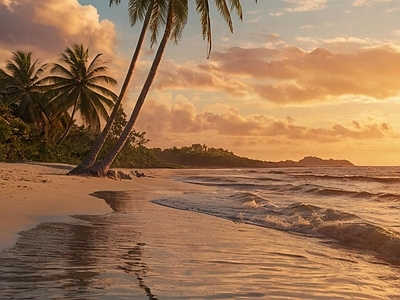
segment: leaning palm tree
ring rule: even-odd
[[[96,163],[91,167],[81,173],[89,174],[93,176],[105,176],[114,160],[125,144],[133,127],[150,88],[152,84],[166,47],[167,42],[171,37],[177,43],[180,38],[187,21],[188,9],[188,4],[187,0],[169,0],[167,15],[165,17],[166,22],[164,34],[157,51],[149,73],[130,118],[125,128],[116,144],[113,148],[104,158],[101,162]],[[209,44],[209,49],[211,49],[211,28],[209,14],[208,0],[196,0],[196,9],[200,12],[201,16],[203,32],[203,37],[208,39]],[[220,13],[226,21],[231,31],[233,31],[230,11],[224,0],[215,0],[218,9]],[[235,9],[242,21],[242,10],[239,0],[230,0],[231,4],[231,9]]]
[[[156,74],[159,65],[167,43],[171,36],[178,40],[187,21],[187,0],[169,0],[168,9],[165,16],[165,10],[159,11],[160,15],[158,19],[166,19],[164,34],[159,46],[147,77],[130,118],[125,127],[120,137],[115,145],[100,163],[99,161],[89,168],[84,170],[83,174],[88,174],[88,175],[104,177],[107,173],[112,163],[125,144],[128,139],[141,108]],[[155,33],[152,37],[153,39],[156,35]],[[153,27],[155,24],[151,24]]]
[[[32,52],[17,51],[13,53],[12,59],[6,61],[6,69],[8,73],[4,70],[0,68],[0,89],[8,105],[15,105],[17,114],[26,122],[31,123],[35,123],[41,132],[45,133],[49,123],[48,113],[46,108],[47,104],[47,99],[44,97],[38,84],[40,75],[42,74],[47,66],[47,64],[38,65],[38,60],[32,61]]]
[[[123,83],[117,100],[104,128],[89,153],[81,163],[75,168],[68,173],[71,174],[78,174],[83,170],[93,165],[109,134],[114,121],[118,114],[118,112],[128,90],[142,46],[144,41],[145,35],[149,25],[152,16],[152,12],[157,10],[157,7],[160,1],[152,0],[137,1],[131,0],[129,2],[129,11],[131,26],[133,26],[139,21],[137,20],[143,21],[142,29],[125,78]],[[121,0],[110,0],[110,6],[114,3],[119,4]]]
[[[51,91],[55,96],[52,100],[53,106],[57,114],[64,115],[70,110],[70,116],[65,131],[56,143],[61,144],[68,134],[74,121],[75,114],[79,111],[83,124],[92,132],[99,133],[101,126],[101,119],[107,120],[108,116],[108,109],[112,107],[117,97],[113,91],[102,85],[116,85],[116,80],[109,76],[105,75],[107,68],[98,60],[103,54],[99,54],[88,64],[89,54],[89,49],[81,45],[76,44],[71,48],[67,47],[65,51],[62,55],[62,59],[63,64],[56,63],[51,70],[53,74],[41,80],[40,84]]]

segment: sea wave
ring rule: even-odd
[[[331,208],[325,208],[302,202],[295,202],[288,205],[280,206],[273,202],[254,193],[248,192],[234,193],[229,197],[221,197],[206,195],[196,197],[192,194],[190,198],[161,198],[153,200],[153,202],[178,209],[194,211],[223,218],[236,222],[242,222],[247,224],[256,225],[319,238],[328,239],[344,246],[357,249],[376,252],[395,259],[400,265],[400,233],[388,230],[351,213]]]
[[[302,178],[326,180],[346,180],[350,181],[369,182],[375,182],[379,183],[388,184],[400,183],[400,177],[395,177],[373,176],[351,175],[340,176],[332,175],[305,174],[296,174],[294,175]]]
[[[400,202],[400,194],[390,193],[376,193],[365,191],[361,191],[341,189],[330,187],[326,187],[315,185],[308,184],[299,185],[290,187],[289,191],[300,192],[306,194],[311,194],[321,196],[331,197],[340,196],[356,198],[366,200],[387,201]]]

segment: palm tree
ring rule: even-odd
[[[90,167],[95,161],[106,139],[121,103],[126,93],[130,81],[132,77],[133,71],[138,55],[140,49],[141,49],[145,33],[149,23],[151,22],[150,26],[152,33],[151,41],[152,45],[156,42],[159,24],[165,22],[161,16],[167,7],[165,0],[150,0],[152,1],[144,0],[139,1],[129,0],[129,9],[128,7],[132,27],[136,23],[138,19],[142,19],[146,8],[148,9],[144,20],[141,34],[127,74],[119,96],[112,113],[102,133],[83,162],[70,172],[68,174],[79,174],[86,168]],[[207,38],[209,46],[209,50],[211,50],[211,31],[208,4],[208,1],[197,0],[197,10],[203,13],[202,23],[203,25],[203,38]],[[227,9],[226,5],[218,5],[222,15],[228,16],[227,20],[231,30],[233,29],[229,14],[226,14]],[[110,0],[110,5],[114,3],[119,4],[121,0]],[[232,7],[241,8],[234,1],[231,6]],[[241,15],[241,10],[239,14]]]
[[[176,44],[180,38],[187,21],[188,9],[188,4],[187,0],[170,0],[168,6],[168,11],[166,17],[166,22],[164,34],[157,51],[153,62],[146,80],[130,118],[118,141],[111,151],[107,154],[101,162],[96,163],[91,167],[87,169],[82,173],[94,176],[105,176],[114,160],[125,144],[137,118],[154,79],[165,49],[168,40],[172,38]],[[211,24],[209,14],[209,9],[208,0],[196,0],[196,9],[201,15],[203,34],[203,38],[206,38],[209,44],[209,52],[211,48]],[[229,9],[224,0],[215,0],[218,9],[221,15],[226,21],[231,31],[233,31],[232,22]],[[242,10],[239,0],[230,0],[231,5],[231,9],[235,9],[242,21]]]
[[[39,66],[38,60],[32,61],[32,52],[17,51],[12,53],[13,54],[12,59],[6,61],[6,69],[8,73],[2,69],[0,69],[0,89],[8,104],[9,105],[16,105],[16,111],[22,120],[28,123],[35,123],[42,133],[46,133],[49,122],[48,114],[46,109],[47,103],[47,99],[44,97],[38,84],[40,75],[42,74],[47,66],[47,64],[43,64]]]
[[[79,112],[84,125],[92,132],[99,133],[101,126],[101,118],[107,121],[108,115],[107,108],[111,108],[117,97],[112,91],[102,85],[105,84],[116,85],[116,80],[109,76],[105,75],[107,68],[100,63],[99,59],[103,54],[97,54],[93,60],[88,64],[89,50],[81,45],[76,44],[71,48],[67,47],[65,51],[62,55],[62,61],[65,65],[56,63],[50,71],[54,74],[43,79],[39,82],[42,86],[50,90],[55,96],[52,101],[53,106],[57,114],[64,115],[69,111],[71,111],[69,119],[65,130],[57,143],[61,144],[68,134],[73,123],[76,112]]]
[[[158,5],[158,1],[153,0],[149,1],[139,1],[129,0],[129,9],[131,22],[131,26],[134,26],[138,20],[143,21],[142,29],[134,52],[124,81],[120,93],[112,111],[102,132],[97,139],[96,142],[89,153],[82,162],[75,168],[68,173],[70,174],[78,174],[83,170],[93,165],[109,134],[113,123],[118,114],[119,109],[125,97],[129,87],[139,55],[141,49],[143,44],[146,32],[148,28],[154,7]],[[121,0],[110,0],[110,6],[114,3],[119,4]]]

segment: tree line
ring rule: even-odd
[[[19,118],[24,122],[35,126],[38,134],[60,145],[68,135],[76,120],[76,114],[78,113],[85,129],[93,133],[100,133],[101,122],[108,119],[108,110],[113,107],[116,97],[115,93],[110,90],[108,86],[115,85],[117,81],[106,74],[107,67],[99,60],[101,54],[96,55],[94,59],[89,62],[89,49],[81,45],[76,45],[67,48],[61,56],[60,63],[46,64],[39,64],[38,59],[34,60],[31,52],[17,51],[12,53],[12,58],[7,60],[5,69],[0,69],[0,98],[2,105],[8,108],[12,114]]]
[[[89,49],[81,45],[75,45],[67,48],[61,56],[60,62],[51,64],[40,64],[38,59],[33,59],[33,52],[13,51],[11,58],[6,61],[6,67],[0,70],[0,160],[16,161],[25,160],[79,164],[88,153],[100,133],[101,123],[108,120],[108,112],[114,105],[117,96],[108,87],[116,84],[116,80],[106,74],[107,68],[100,60],[101,54],[96,55],[93,60],[89,61]],[[139,166],[150,166],[155,163],[150,151],[143,146],[148,142],[144,134],[133,130],[129,137],[128,143],[113,165],[130,167]],[[105,142],[100,157],[104,157],[106,151],[111,149],[112,145],[117,141],[127,121],[123,109],[119,108],[108,138]],[[81,125],[76,124],[76,114],[80,115]]]

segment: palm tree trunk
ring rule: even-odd
[[[91,167],[87,169],[86,173],[95,176],[104,177],[107,173],[112,163],[123,147],[128,139],[136,120],[143,105],[149,90],[152,84],[156,74],[166,47],[169,38],[171,33],[172,17],[172,8],[170,3],[166,26],[163,37],[158,48],[153,62],[146,80],[141,92],[138,98],[135,106],[130,118],[123,131],[119,139],[113,148],[106,156],[101,162],[97,162]]]
[[[61,137],[56,144],[59,145],[64,141],[70,130],[72,125],[73,119],[76,111],[77,103],[77,99],[74,104],[73,110],[69,120],[67,129]]]
[[[139,55],[141,49],[144,41],[145,36],[149,23],[153,7],[154,0],[150,4],[144,20],[142,28],[136,47],[135,51],[132,57],[131,62],[129,67],[118,98],[114,105],[113,110],[107,121],[106,125],[89,153],[81,163],[67,174],[74,175],[84,174],[86,169],[92,166],[95,162],[99,153],[103,146],[111,129],[113,123],[116,117],[121,104],[125,97],[128,90]]]

